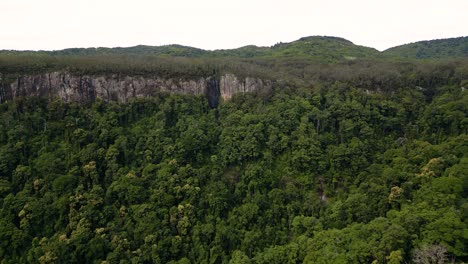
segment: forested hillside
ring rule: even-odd
[[[146,46],[142,45],[124,48],[119,47],[113,48],[75,48],[53,51],[40,51],[36,52],[30,51],[0,51],[0,54],[56,56],[100,56],[105,55],[160,56],[201,58],[232,57],[245,58],[258,57],[303,57],[317,61],[331,62],[343,59],[346,57],[353,58],[357,58],[374,57],[380,53],[376,49],[358,46],[347,40],[335,37],[317,36],[310,37],[305,37],[289,43],[278,43],[274,46],[268,47],[247,46],[234,49],[209,51],[196,48],[178,45],[152,46]]]
[[[399,46],[388,49],[383,52],[385,55],[390,56],[407,58],[428,59],[443,58],[447,58],[468,57],[468,37],[458,37],[460,38],[440,39],[441,40],[422,41],[418,42]]]
[[[249,55],[265,52],[255,47],[245,47],[241,55],[227,55],[208,57],[177,57],[166,55],[52,55],[45,53],[27,53],[3,52],[0,56],[0,84],[9,84],[13,77],[59,70],[90,74],[154,75],[187,79],[226,73],[264,78],[272,81],[271,89],[238,94],[212,108],[204,96],[159,93],[150,98],[134,98],[127,103],[97,100],[84,103],[66,103],[54,97],[19,96],[0,105],[0,263],[390,263],[463,263],[468,261],[468,92],[468,61],[463,58],[418,61],[367,56],[378,51],[357,46],[341,54],[335,49],[323,51],[317,60],[308,59],[313,49],[306,38],[296,42],[297,56],[287,57],[291,47],[276,46],[278,56]],[[343,49],[353,44],[336,38],[332,45]],[[186,47],[175,46],[175,53]]]

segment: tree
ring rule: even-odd
[[[442,264],[447,263],[448,259],[447,254],[447,250],[443,247],[439,245],[429,245],[421,248],[415,249],[413,253],[413,262],[417,264]]]

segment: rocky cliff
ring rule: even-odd
[[[58,97],[67,102],[89,102],[99,98],[105,101],[113,101],[127,102],[129,99],[139,97],[149,97],[161,92],[175,94],[205,95],[208,100],[211,107],[216,107],[220,98],[227,100],[237,93],[252,92],[262,89],[267,89],[271,88],[271,82],[249,77],[245,78],[239,78],[232,74],[224,74],[217,78],[213,76],[191,80],[164,79],[157,77],[139,77],[111,75],[107,76],[77,75],[66,72],[53,72],[39,75],[29,75],[17,77],[12,81],[8,81],[0,75],[0,102],[5,102],[19,96],[27,96]]]

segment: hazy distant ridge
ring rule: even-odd
[[[311,36],[287,43],[278,43],[270,47],[261,47],[250,45],[234,49],[223,49],[210,51],[192,47],[174,44],[175,45],[153,46],[140,45],[136,46],[124,48],[120,47],[112,48],[101,47],[97,48],[72,48],[54,51],[0,51],[0,53],[17,54],[39,54],[57,56],[85,56],[108,55],[164,56],[179,57],[226,57],[249,58],[304,57],[309,57],[315,60],[330,62],[343,59],[368,58],[387,57],[418,59],[468,57],[468,37],[463,37],[423,41],[394,47],[381,52],[373,48],[356,45],[345,39],[337,37],[321,36]]]
[[[388,56],[410,58],[423,59],[444,58],[468,57],[468,37],[459,37],[457,38],[441,39],[426,41],[422,41],[403,45],[390,48],[382,52]]]

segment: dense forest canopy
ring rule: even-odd
[[[313,37],[265,48],[249,46],[235,50],[210,52],[181,46],[166,46],[154,55],[151,47],[139,46],[131,49],[138,54],[125,54],[124,49],[66,50],[59,52],[0,52],[0,83],[7,84],[16,76],[62,70],[87,74],[157,75],[172,78],[191,78],[225,72],[273,80],[272,90],[240,94],[212,109],[203,96],[161,93],[151,98],[134,99],[126,103],[96,101],[82,104],[64,102],[55,98],[25,96],[0,104],[0,263],[416,263],[468,262],[468,109],[468,61],[465,54],[434,59],[409,59],[385,56],[372,49],[356,46],[343,39]],[[455,40],[466,43],[466,37]]]

